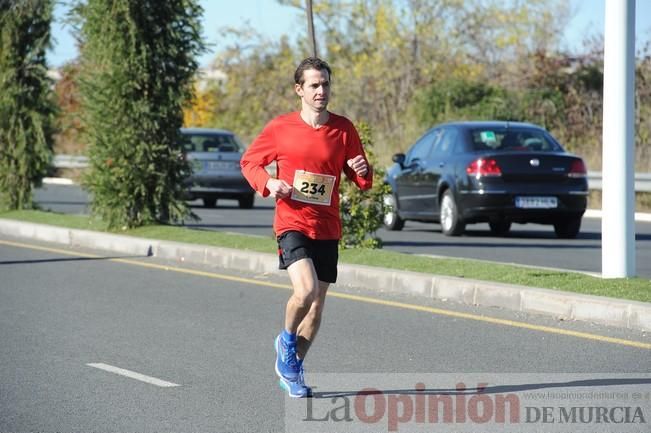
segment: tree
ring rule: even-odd
[[[639,54],[639,58],[636,70],[636,121],[635,125],[636,135],[636,170],[644,172],[651,172],[651,43],[647,43],[643,48]]]
[[[218,87],[212,84],[208,84],[203,86],[196,84],[194,86],[194,96],[189,104],[184,109],[184,125],[187,127],[208,127],[214,123],[215,109],[218,103],[216,96],[218,92]]]
[[[9,209],[32,208],[32,189],[40,183],[48,168],[52,148],[53,118],[55,110],[51,97],[51,83],[47,76],[47,68],[45,55],[50,43],[50,25],[52,17],[52,1],[20,0],[0,0],[0,208]]]
[[[226,75],[226,80],[222,85],[209,87],[205,90],[210,93],[216,102],[210,126],[236,131],[245,141],[249,141],[259,133],[267,122],[277,115],[299,108],[299,100],[294,91],[293,72],[302,58],[292,47],[286,37],[274,42],[263,37],[253,29],[245,28],[240,30],[224,29],[225,39],[231,39],[235,41],[233,45],[228,47],[215,59],[214,66]]]
[[[504,1],[500,0],[330,0],[315,2],[314,9],[318,36],[322,38],[326,58],[336,72],[333,82],[333,109],[356,119],[369,122],[373,127],[379,154],[387,164],[389,155],[402,144],[410,142],[422,134],[424,128],[432,126],[417,123],[414,113],[416,96],[424,89],[444,79],[460,79],[492,85],[499,81],[504,87],[519,86],[515,65],[520,56],[536,50],[553,50],[558,46],[562,28],[570,17],[566,3],[559,0]],[[305,1],[297,0],[277,0],[282,4],[304,10]],[[306,37],[298,49],[307,52]]]
[[[183,121],[183,106],[190,101],[192,94],[192,78],[197,68],[195,57],[203,48],[199,18],[202,11],[195,0],[138,1],[122,0],[90,0],[74,8],[81,25],[80,87],[84,131],[91,167],[83,181],[93,197],[92,210],[107,222],[110,228],[133,227],[149,223],[178,221],[190,213],[183,199],[183,176],[188,167],[181,154],[180,128]]]
[[[85,153],[85,146],[81,143],[80,136],[82,133],[81,112],[79,90],[79,65],[75,62],[71,62],[58,69],[61,77],[54,86],[54,92],[58,109],[58,114],[56,120],[57,133],[54,137],[54,152],[57,154],[78,154]]]

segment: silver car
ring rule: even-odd
[[[205,207],[215,207],[219,198],[237,199],[240,208],[249,209],[253,207],[254,201],[254,191],[243,176],[240,167],[240,161],[244,148],[237,136],[231,131],[219,129],[193,128],[182,128],[183,146],[187,160],[192,168],[192,173],[185,181],[189,200],[201,199]]]

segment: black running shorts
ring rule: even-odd
[[[279,269],[285,269],[293,263],[304,258],[310,258],[314,265],[319,281],[330,283],[335,283],[337,278],[338,248],[338,240],[314,240],[297,231],[287,231],[277,237],[279,260]]]

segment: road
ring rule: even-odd
[[[487,224],[469,225],[466,235],[459,237],[447,237],[442,235],[438,225],[413,222],[407,222],[404,229],[398,233],[380,229],[377,234],[383,241],[386,249],[408,253],[467,258],[597,273],[601,273],[601,219],[584,218],[581,232],[577,239],[557,239],[551,226],[531,224],[525,225],[515,225],[507,237],[497,237],[491,234]],[[199,223],[187,222],[188,227],[270,236],[273,216],[273,200],[256,197],[255,207],[251,210],[239,210],[236,201],[228,200],[220,201],[216,209],[206,209],[200,206],[200,202],[192,202],[194,212],[202,218]],[[51,209],[59,212],[80,214],[88,212],[88,195],[77,186],[47,185],[35,193],[36,201],[45,209]],[[639,277],[651,278],[651,223],[639,221],[636,225],[636,270]]]
[[[286,403],[274,377],[272,341],[282,324],[283,308],[289,294],[286,279],[261,275],[231,274],[226,270],[164,262],[152,257],[120,257],[102,252],[73,250],[18,239],[0,238],[0,377],[0,432],[75,432],[86,431],[145,432],[277,432],[302,430],[284,429],[291,403]],[[453,384],[470,374],[498,375],[494,385],[515,380],[520,390],[565,389],[568,375],[581,374],[583,378],[608,378],[584,382],[594,391],[613,391],[621,373],[648,392],[651,367],[651,337],[643,333],[493,309],[472,307],[417,298],[383,295],[381,304],[372,302],[378,294],[336,287],[331,290],[321,334],[306,362],[307,380],[335,376],[356,378],[355,373],[372,373],[379,377],[399,380],[404,373],[421,379],[433,373]],[[315,391],[322,404],[328,404],[334,386],[323,378]],[[523,383],[516,374],[534,374],[545,377]],[[419,312],[403,307],[404,302],[430,308]],[[638,403],[651,416],[649,401]],[[496,323],[487,321],[487,317],[512,321]],[[145,376],[124,376],[124,370]],[[175,386],[163,387],[154,378]],[[124,369],[112,372],[97,367]],[[355,389],[349,380],[346,389]]]

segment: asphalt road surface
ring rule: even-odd
[[[514,224],[509,236],[498,237],[491,234],[487,224],[469,225],[465,235],[460,237],[447,237],[441,234],[439,225],[413,222],[407,222],[403,231],[392,232],[381,229],[378,233],[386,249],[414,254],[423,254],[476,259],[597,273],[601,272],[602,255],[601,246],[601,219],[584,218],[581,231],[577,239],[557,239],[551,226],[532,224],[522,225]],[[202,218],[199,223],[187,222],[187,226],[205,229],[270,236],[274,204],[273,200],[256,197],[255,207],[250,210],[240,210],[235,200],[221,200],[215,209],[204,209],[199,201],[191,202],[193,211]],[[35,193],[36,201],[45,209],[50,209],[60,212],[78,214],[88,213],[88,195],[77,186],[46,185]],[[639,277],[651,278],[651,223],[639,221],[636,225],[636,270]]]
[[[274,358],[273,339],[281,327],[284,306],[289,294],[286,278],[230,273],[226,270],[164,262],[152,257],[117,257],[110,253],[76,250],[5,237],[0,240],[0,432],[280,432],[286,431],[288,403],[277,385],[272,365]],[[329,295],[322,331],[305,364],[308,381],[328,372],[336,376],[374,373],[390,379],[398,374],[438,374],[454,382],[468,374],[498,374],[497,385],[516,374],[545,374],[545,381],[519,382],[517,390],[543,390],[568,385],[564,373],[606,379],[581,382],[594,391],[612,391],[623,373],[632,383],[649,389],[651,337],[643,333],[574,322],[557,322],[553,318],[383,294],[381,303],[374,303],[377,294],[334,287]],[[328,404],[332,386],[326,381],[315,388],[315,397]],[[430,308],[420,312],[408,309],[396,301]],[[489,322],[487,318],[505,319],[511,322]],[[646,408],[649,402],[628,403]]]

